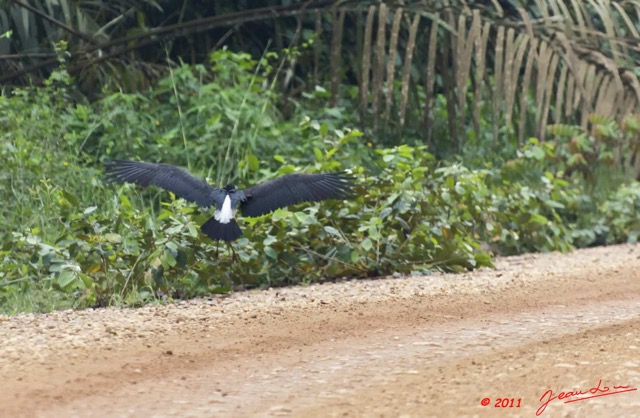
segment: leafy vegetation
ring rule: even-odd
[[[11,36],[0,37],[0,82],[21,86],[46,78],[57,64],[54,43],[68,41],[70,70],[82,92],[95,99],[100,96],[98,86],[130,92],[145,91],[179,62],[201,63],[222,44],[257,57],[268,51],[291,56],[274,81],[283,96],[295,98],[319,85],[326,87],[330,107],[348,98],[348,107],[357,112],[361,130],[368,135],[385,137],[386,144],[401,145],[409,138],[428,144],[436,155],[454,154],[473,141],[487,142],[486,150],[521,147],[529,134],[543,140],[549,123],[575,123],[584,127],[588,115],[594,113],[618,119],[640,110],[640,87],[637,68],[640,0],[615,1],[513,0],[486,1],[464,0],[444,0],[399,2],[362,0],[277,0],[222,2],[171,2],[118,0],[85,2],[66,0],[13,0],[0,3],[0,34],[11,32]]]
[[[355,127],[359,118],[348,98],[342,98],[341,107],[325,108],[326,89],[318,87],[290,103],[287,118],[279,110],[282,97],[274,88],[281,57],[270,53],[258,60],[222,49],[212,55],[211,65],[184,65],[174,68],[147,91],[138,93],[106,92],[92,104],[77,97],[76,85],[63,65],[40,87],[22,88],[0,97],[0,164],[6,168],[0,175],[0,195],[3,200],[0,228],[0,312],[125,304],[132,305],[168,298],[183,298],[228,291],[236,287],[274,286],[348,277],[368,277],[400,272],[458,271],[491,265],[491,255],[480,248],[487,242],[499,253],[562,250],[602,243],[635,241],[639,233],[640,186],[633,179],[637,176],[638,118],[630,115],[623,121],[592,115],[589,128],[557,124],[549,127],[547,141],[532,138],[515,152],[487,153],[486,141],[469,142],[455,160],[438,160],[424,144],[388,145],[385,138],[367,135]],[[130,185],[110,185],[103,182],[101,162],[112,157],[180,164],[218,184],[250,184],[292,172],[325,172],[349,169],[357,178],[357,195],[352,199],[277,211],[270,216],[243,220],[245,235],[233,245],[240,262],[233,263],[228,249],[201,235],[197,227],[211,214],[155,188],[142,190]],[[440,95],[433,112],[447,115],[447,98]]]

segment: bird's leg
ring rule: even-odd
[[[219,241],[216,241],[216,259],[220,258],[219,257]]]
[[[237,260],[237,255],[234,249],[232,244],[229,242],[227,243],[231,253],[232,257],[232,262],[236,262]]]

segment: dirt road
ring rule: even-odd
[[[0,317],[0,417],[479,417],[607,417],[640,417],[640,372],[640,246],[617,246],[578,251],[568,255],[550,254],[498,259],[497,269],[458,275],[442,275],[347,282],[234,294],[228,297],[133,309],[109,309]]]

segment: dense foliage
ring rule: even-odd
[[[438,161],[425,146],[407,145],[384,148],[384,138],[367,137],[354,126],[358,116],[347,106],[326,108],[319,99],[327,94],[321,87],[305,94],[304,103],[298,101],[287,119],[277,111],[280,98],[271,87],[275,68],[268,57],[256,62],[247,55],[220,50],[212,56],[212,65],[180,66],[144,94],[110,93],[90,105],[74,97],[73,81],[62,67],[42,87],[18,89],[10,96],[0,96],[0,196],[3,202],[0,226],[0,311],[8,312],[116,304],[134,304],[165,298],[181,298],[227,291],[235,287],[269,286],[348,277],[367,277],[399,272],[455,271],[491,265],[491,255],[481,249],[483,242],[500,253],[560,250],[602,243],[635,241],[640,231],[640,184],[628,180],[637,175],[635,155],[640,119],[631,117],[621,124],[593,116],[590,130],[560,125],[550,126],[547,142],[532,139],[514,155],[508,151],[477,159],[486,144],[467,148],[458,161]],[[179,164],[219,185],[231,181],[244,186],[291,172],[325,172],[349,169],[357,178],[357,196],[350,200],[295,207],[255,219],[244,219],[244,236],[233,244],[240,262],[232,263],[229,250],[203,236],[197,227],[211,214],[155,188],[142,190],[130,185],[113,185],[103,182],[101,163],[108,158],[138,159]],[[446,112],[446,100],[440,98],[436,112]]]
[[[76,88],[93,100],[102,97],[100,87],[135,92],[148,88],[179,62],[202,63],[222,45],[257,56],[274,52],[278,54],[291,53],[275,80],[282,96],[295,98],[321,84],[330,92],[326,101],[331,106],[350,95],[349,108],[357,110],[361,130],[369,135],[384,136],[387,144],[400,145],[411,137],[428,144],[436,155],[454,154],[471,142],[488,139],[493,148],[522,146],[529,135],[543,139],[547,123],[582,123],[591,112],[620,119],[626,114],[640,112],[639,48],[640,0],[611,1],[521,0],[432,0],[428,1],[354,0],[167,1],[147,0],[16,0],[0,1],[0,83],[5,89],[45,80],[57,65],[55,44],[66,41],[70,74],[74,76]]]

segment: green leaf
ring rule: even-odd
[[[221,114],[219,113],[217,113],[207,120],[207,125],[211,127],[218,125],[221,120]]]
[[[176,260],[173,255],[170,251],[164,251],[161,256],[160,259],[162,263],[162,265],[166,268],[170,267],[174,267],[177,263]]]
[[[63,189],[62,188],[61,192],[64,197],[70,204],[74,206],[78,206],[79,204],[78,200],[75,196]]]
[[[295,172],[295,166],[291,164],[287,164],[279,168],[279,172],[284,175],[285,174],[290,174]]]
[[[337,229],[331,226],[325,226],[324,229],[326,232],[332,235],[339,237],[341,237],[340,231]]]
[[[80,286],[86,288],[91,288],[92,287],[94,283],[93,279],[89,276],[83,273],[78,273],[79,276],[82,282],[83,286]]]
[[[131,209],[132,207],[130,200],[123,194],[122,193],[119,197],[120,203],[123,207],[127,209]]]
[[[548,220],[547,218],[539,214],[532,214],[530,219],[529,221],[533,223],[537,223],[543,225],[547,224]]]
[[[370,238],[366,238],[362,241],[361,246],[364,250],[368,252],[369,251],[373,248],[373,243]]]
[[[537,146],[526,149],[524,153],[527,158],[531,158],[536,160],[541,161],[543,160],[545,156],[545,152],[544,151],[541,147]]]
[[[84,215],[87,215],[92,213],[97,210],[97,206],[90,206],[92,207],[87,207],[83,212]]]
[[[275,250],[272,247],[268,246],[266,247],[264,247],[264,251],[267,256],[272,259],[276,260],[277,258],[277,254]]]
[[[301,225],[306,225],[318,223],[316,217],[305,212],[295,212],[294,215]]]
[[[66,270],[60,273],[57,279],[57,283],[63,290],[68,292],[75,289],[76,276],[74,272]]]
[[[122,242],[122,236],[118,234],[114,233],[108,233],[104,235],[105,240],[110,243],[117,244]]]
[[[248,154],[247,155],[247,162],[248,166],[251,171],[258,171],[260,164],[258,159],[256,155],[250,153]]]
[[[168,235],[172,235],[176,234],[182,230],[183,229],[183,225],[179,224],[177,225],[175,225],[166,229],[165,232]]]
[[[476,262],[478,267],[486,267],[495,268],[495,266],[492,261],[492,257],[490,253],[486,252],[482,252],[474,254],[474,258]]]
[[[172,212],[165,209],[162,209],[160,213],[157,218],[158,220],[162,220],[170,218],[173,214]]]

